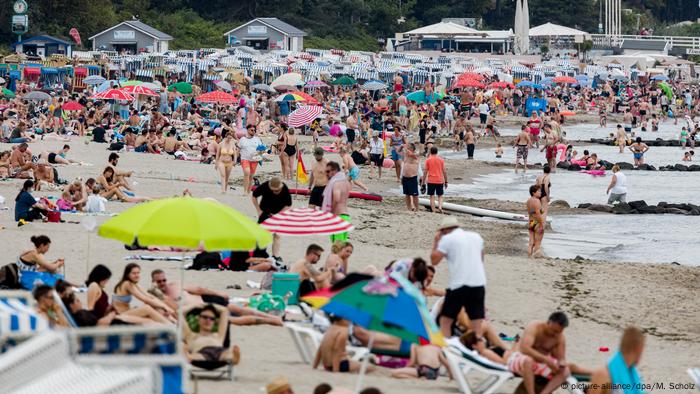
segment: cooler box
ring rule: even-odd
[[[272,294],[279,296],[284,298],[290,291],[292,294],[287,301],[287,305],[294,305],[298,304],[298,292],[300,284],[300,275],[297,273],[273,273],[272,278]]]

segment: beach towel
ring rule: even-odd
[[[346,179],[346,176],[344,172],[339,172],[333,176],[329,181],[323,193],[323,197],[322,210],[327,212],[331,212],[332,208],[332,196],[333,188],[335,183]]]
[[[612,384],[617,386],[625,394],[643,394],[641,379],[637,371],[635,366],[629,367],[626,364],[622,354],[618,351],[613,355],[608,364],[608,369],[611,379]]]

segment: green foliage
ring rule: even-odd
[[[549,49],[548,45],[544,44],[543,43],[540,47],[540,50],[541,54],[545,54],[549,53]]]

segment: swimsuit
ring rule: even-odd
[[[348,172],[348,175],[351,180],[356,180],[360,177],[359,176],[360,171],[358,166],[353,166],[355,167],[350,168]]]
[[[542,223],[533,217],[529,221],[528,228],[529,232],[531,232],[536,233],[534,232],[543,233],[544,231],[544,227],[543,229]],[[529,214],[531,215],[535,213],[534,211],[530,211]],[[540,215],[544,212],[540,211]],[[538,227],[539,225],[539,229],[538,231]]]
[[[339,364],[339,371],[337,372],[342,372],[346,373],[350,371],[349,367],[350,365],[348,360],[342,360]],[[327,371],[332,371],[332,366],[325,366],[324,364],[324,369]]]
[[[296,153],[296,145],[291,145],[287,143],[285,144],[284,153],[286,154],[290,157],[293,157]]]
[[[434,368],[426,365],[420,365],[416,367],[418,377],[424,377],[428,380],[435,380],[438,378],[439,372],[439,366],[438,368]]]
[[[527,145],[517,145],[517,158],[527,160],[528,156],[529,150]]]
[[[121,302],[127,304],[129,304],[132,298],[132,295],[128,294],[129,295],[119,295],[115,294],[111,297],[113,298],[113,302],[116,301]]]

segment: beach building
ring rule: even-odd
[[[38,56],[44,58],[48,57],[54,54],[64,55],[70,58],[72,55],[72,51],[73,43],[54,37],[46,35],[40,35],[38,36],[30,37],[13,44],[14,49],[16,54],[24,54]]]
[[[256,18],[225,33],[228,45],[233,46],[241,45],[253,48],[259,50],[272,50],[277,49],[295,51],[303,51],[303,40],[307,33],[277,18],[269,17],[263,18]]]
[[[100,50],[115,51],[118,53],[125,51],[133,54],[141,52],[153,52],[162,53],[168,51],[169,47],[169,42],[173,40],[173,37],[154,28],[138,20],[129,20],[118,24],[89,38],[92,42],[92,50]]]

